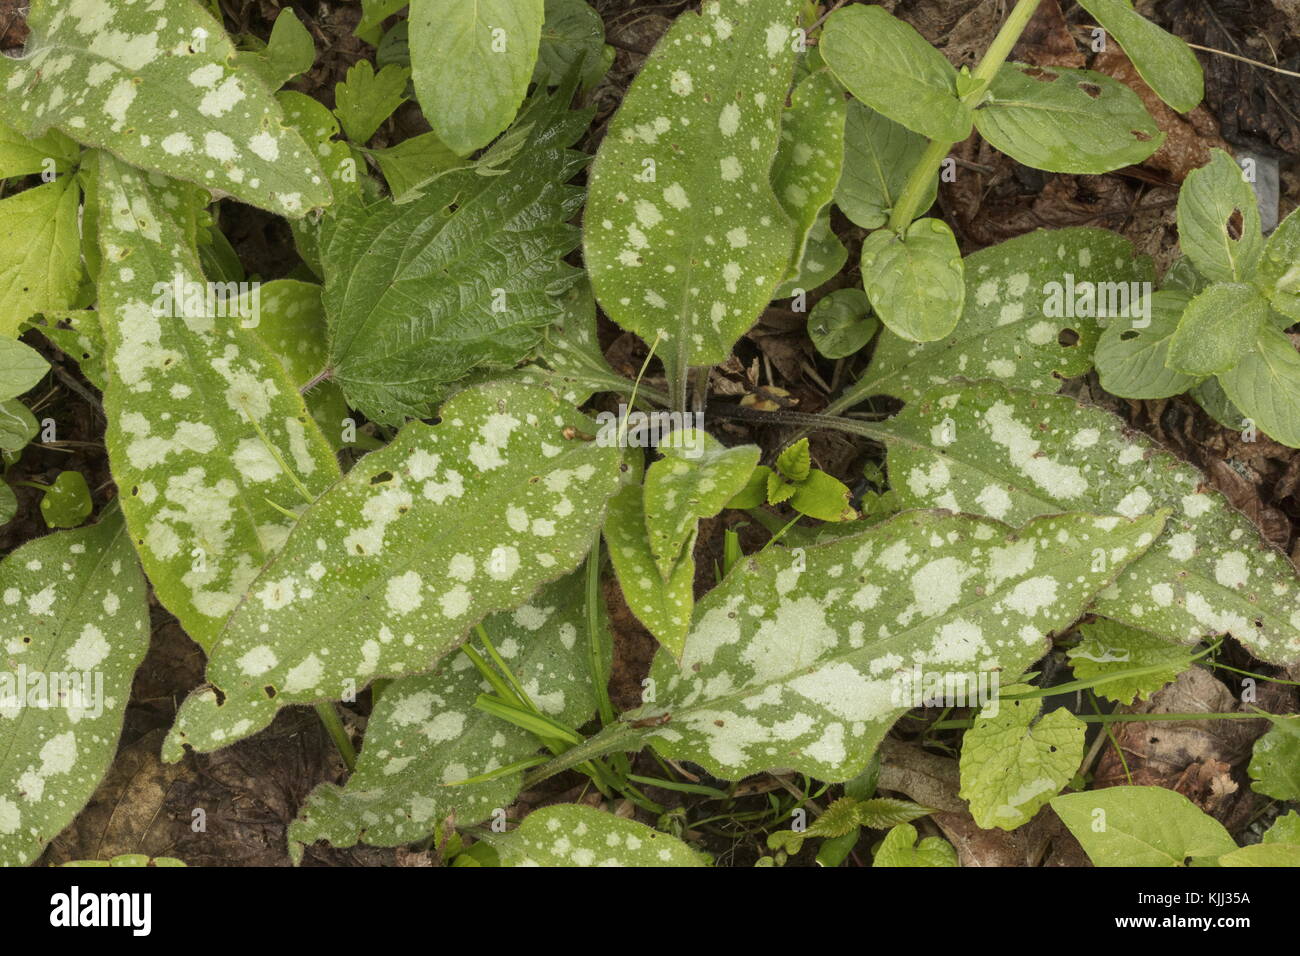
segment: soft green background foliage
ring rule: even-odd
[[[1098,618],[1079,626],[1083,640],[1067,653],[1076,678],[1083,680],[1149,667],[1162,667],[1156,672],[1109,680],[1095,689],[1097,694],[1124,704],[1132,704],[1137,697],[1144,698],[1172,681],[1189,666],[1189,653],[1186,649],[1163,638],[1104,618]]]

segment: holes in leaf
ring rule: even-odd
[[[1092,99],[1099,99],[1102,94],[1102,89],[1098,84],[1091,82],[1085,81],[1078,84],[1079,88]]]
[[[1121,341],[1128,341],[1138,337],[1140,332],[1132,329],[1128,329],[1120,333],[1120,337]]]
[[[276,688],[272,685],[269,684],[264,686],[263,690],[268,698],[274,698],[277,694]]]
[[[1238,209],[1234,209],[1232,213],[1229,217],[1226,224],[1226,229],[1230,239],[1234,241],[1239,241],[1242,237],[1243,233],[1244,219],[1242,212]]]
[[[371,477],[370,485],[384,484],[392,481],[394,477],[393,473],[390,471],[383,471]]]
[[[1075,329],[1067,328],[1062,330],[1058,333],[1057,340],[1059,345],[1063,347],[1072,347],[1078,344],[1080,340],[1079,334]]]
[[[1020,71],[1025,75],[1042,82],[1054,82],[1060,75],[1040,67],[1030,67]]]
[[[1142,130],[1135,129],[1130,131],[1137,140],[1141,142],[1147,142],[1152,138],[1150,134]]]

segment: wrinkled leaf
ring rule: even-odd
[[[1169,340],[1166,360],[1169,368],[1181,373],[1199,378],[1227,371],[1235,366],[1254,343],[1258,334],[1269,322],[1270,311],[1267,301],[1249,285],[1241,283],[1216,283],[1189,301],[1176,330]]]
[[[918,841],[918,832],[912,824],[904,823],[892,828],[881,843],[873,862],[873,867],[958,867],[956,850],[946,841],[939,837],[927,837]]]
[[[1095,688],[1097,694],[1124,704],[1132,704],[1137,697],[1145,698],[1169,683],[1191,665],[1187,650],[1161,637],[1103,618],[1098,618],[1079,627],[1084,640],[1067,652],[1076,678],[1084,680],[1150,667],[1162,668],[1156,672],[1110,680]]]
[[[952,229],[939,219],[920,219],[913,223],[902,238],[886,230],[878,230],[867,237],[862,246],[861,267],[865,290],[880,319],[891,332],[911,342],[932,342],[946,337],[952,332],[962,314],[966,289],[963,279],[963,263]]]
[[[73,177],[64,175],[53,182],[35,187],[0,200],[0,336],[14,337],[23,321],[40,312],[67,309],[73,306],[81,281],[80,236],[78,215],[80,194]]]
[[[1300,322],[1300,213],[1293,211],[1276,229],[1268,239],[1261,260],[1257,278],[1265,290],[1273,307],[1293,323]]]
[[[1300,448],[1300,354],[1285,333],[1270,325],[1265,324],[1258,327],[1254,344],[1235,367],[1217,378],[1227,397],[1240,412],[1259,429],[1275,440],[1294,448]]]

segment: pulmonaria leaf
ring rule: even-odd
[[[1128,0],[1080,0],[1080,4],[1121,46],[1143,79],[1163,101],[1180,113],[1187,113],[1200,103],[1204,95],[1204,77],[1197,58],[1185,41],[1163,30],[1137,13]]]
[[[1190,293],[1165,288],[1150,295],[1148,321],[1117,319],[1108,324],[1098,341],[1094,358],[1101,386],[1108,392],[1119,397],[1145,399],[1164,398],[1186,392],[1199,382],[1201,377],[1176,371],[1167,365],[1171,339],[1191,299]]]
[[[1293,323],[1300,322],[1300,213],[1293,211],[1276,229],[1268,239],[1261,259],[1257,278],[1275,309]]]
[[[0,118],[33,137],[54,127],[84,144],[105,148],[128,163],[227,193],[243,201],[295,219],[331,201],[331,191],[317,160],[302,138],[288,126],[269,89],[249,70],[237,70],[238,56],[227,34],[201,5],[187,0],[157,0],[153,3],[111,4],[98,0],[34,0],[28,22],[31,32],[23,59],[0,58],[0,83],[6,92],[0,100]]]
[[[1300,722],[1293,719],[1276,718],[1275,725],[1255,742],[1248,769],[1253,790],[1281,801],[1300,801]]]
[[[1256,274],[1264,248],[1258,204],[1253,189],[1245,180],[1243,172],[1226,152],[1214,148],[1209,164],[1190,172],[1179,190],[1177,213],[1180,246],[1201,275],[1213,281],[1224,282],[1247,282]]]
[[[785,276],[791,279],[798,276],[810,232],[821,212],[833,198],[843,164],[846,102],[841,88],[829,71],[821,70],[811,74],[798,83],[791,95],[791,104],[782,114],[781,140],[771,172],[772,185],[778,199],[795,226],[795,247]]]
[[[40,312],[68,309],[74,305],[83,274],[80,252],[79,207],[80,193],[72,176],[64,175],[49,183],[43,184],[0,200],[0,336],[16,337],[21,322]]]
[[[47,535],[18,547],[0,563],[0,634],[4,634],[4,653],[0,660],[0,778],[8,782],[0,793],[0,866],[21,866],[32,862],[84,806],[113,760],[134,673],[150,644],[147,588],[119,514],[90,527]]]
[[[1253,425],[1275,440],[1294,448],[1300,448],[1300,354],[1285,333],[1266,323],[1257,328],[1254,345],[1232,369],[1218,377],[1219,384],[1232,404],[1246,416],[1245,426]]]
[[[1063,173],[1098,174],[1145,161],[1163,144],[1165,136],[1131,88],[1108,76],[1094,71],[1005,63],[990,86],[987,100],[975,113],[975,123],[981,135],[995,148],[1030,167]]]
[[[611,319],[650,342],[662,335],[658,348],[676,390],[684,390],[687,366],[720,363],[765,307],[789,267],[793,244],[791,224],[769,181],[778,146],[780,119],[794,64],[791,34],[802,5],[796,0],[710,0],[701,15],[686,13],[676,19],[628,90],[592,167],[584,237],[585,257],[597,299]]]
[[[911,401],[933,385],[956,378],[996,378],[1013,385],[1041,391],[1056,392],[1060,380],[1087,373],[1103,321],[1138,317],[1135,308],[1149,291],[1154,275],[1149,259],[1134,257],[1131,243],[1106,229],[1071,228],[1035,231],[972,254],[964,262],[965,297],[961,319],[951,334],[936,342],[915,344],[888,333],[883,334],[864,379],[851,389],[852,396],[886,394]]]
[[[897,123],[928,138],[949,142],[961,142],[971,133],[972,112],[957,96],[956,71],[940,52],[910,26],[878,6],[850,5],[834,11],[825,23],[819,43],[820,54],[842,84],[859,100]]]
[[[417,97],[426,118],[440,139],[462,156],[483,147],[510,124],[523,101],[537,61],[544,10],[544,0],[478,0],[470,5],[456,0],[411,0],[408,17],[413,77]]]
[[[1137,674],[1107,681],[1095,688],[1097,694],[1123,704],[1132,704],[1137,697],[1145,698],[1172,681],[1192,664],[1187,650],[1162,637],[1103,618],[1079,626],[1083,639],[1067,652],[1074,674],[1078,679],[1085,680],[1148,668],[1160,668],[1153,673]]]
[[[557,804],[534,811],[515,830],[503,835],[483,837],[499,851],[502,866],[584,867],[601,866],[626,867],[698,867],[711,865],[707,857],[676,838],[636,822],[583,805]]]
[[[40,381],[50,369],[49,363],[34,349],[16,339],[0,337],[0,402],[7,401],[28,391]]]
[[[853,223],[867,229],[876,229],[885,225],[894,206],[904,190],[912,169],[916,167],[927,145],[927,139],[855,100],[849,102],[845,130],[845,151],[842,175],[835,191],[834,202]],[[917,207],[921,213],[933,206],[937,194],[938,178],[937,171]]]
[[[621,451],[571,436],[593,432],[593,424],[541,388],[490,384],[458,393],[441,408],[441,426],[410,423],[388,447],[367,456],[305,511],[279,553],[252,582],[208,661],[208,683],[186,701],[163,751],[168,760],[178,759],[182,743],[206,752],[263,728],[285,704],[338,699],[378,678],[424,672],[462,642],[471,628],[488,614],[522,606],[540,586],[573,569],[589,549],[621,472]]]
[[[365,144],[389,116],[407,100],[404,95],[411,73],[409,69],[392,64],[384,67],[376,74],[369,60],[360,60],[349,69],[345,81],[336,86],[336,104],[335,111],[349,139],[358,144]]]
[[[927,837],[918,841],[918,830],[908,822],[893,827],[885,837],[875,855],[872,867],[955,867],[959,865],[956,851],[948,842],[939,837]]]
[[[1026,823],[1072,779],[1082,763],[1086,726],[1064,707],[1042,716],[1042,699],[1018,700],[1003,699],[983,707],[962,739],[960,765],[961,781],[960,797],[968,801],[973,819],[983,829],[1014,830]],[[1032,691],[1030,685],[1014,685],[1000,688],[1003,695]]]
[[[1271,312],[1267,300],[1250,285],[1243,283],[1216,283],[1189,301],[1176,330],[1168,341],[1167,366],[1178,372],[1200,378],[1227,371],[1235,366],[1252,347],[1260,330],[1268,326]]]
[[[778,547],[749,558],[699,603],[681,663],[661,651],[651,669],[657,698],[628,717],[639,725],[660,720],[636,732],[665,756],[699,763],[716,776],[734,780],[772,768],[791,768],[829,782],[848,780],[862,770],[894,721],[914,705],[908,685],[915,667],[977,676],[993,670],[1020,673],[1043,654],[1048,633],[1065,629],[1120,569],[1119,563],[1098,570],[1092,554],[1098,547],[1130,561],[1143,552],[1163,527],[1163,516],[1128,519],[1075,514],[1039,519],[1016,531],[986,519],[916,511],[873,526],[862,533],[793,551]]]
[[[889,475],[903,507],[933,507],[984,514],[1015,524],[1032,516],[1079,509],[1133,516],[1162,509],[1173,510],[1163,537],[1098,597],[1096,612],[1129,625],[1185,643],[1229,632],[1261,659],[1280,665],[1300,658],[1300,580],[1288,559],[1264,541],[1255,525],[1206,484],[1203,476],[1109,413],[1062,396],[1046,396],[983,383],[939,387],[872,432],[889,445]]]
[[[1222,824],[1199,809],[1183,794],[1156,786],[1123,786],[1058,796],[1051,801],[1051,806],[1082,846],[1095,866],[1154,867],[1184,866],[1189,860],[1199,857],[1218,857],[1238,848]]]
[[[99,310],[107,348],[108,381],[104,399],[110,464],[130,532],[159,600],[176,615],[188,634],[207,651],[256,573],[287,536],[297,510],[340,475],[332,451],[309,416],[295,386],[266,347],[245,327],[254,317],[231,315],[235,299],[217,300],[217,289],[203,278],[194,244],[195,189],[132,169],[106,153],[100,156],[100,239],[105,255],[99,286]]]
[[[324,839],[337,848],[363,842],[375,846],[394,846],[412,842],[435,832],[453,814],[457,826],[472,826],[511,804],[519,793],[523,772],[515,771],[486,781],[454,785],[519,762],[540,750],[536,736],[475,706],[478,696],[492,690],[465,654],[447,656],[435,672],[398,679],[384,689],[367,724],[364,745],[345,787],[325,783],[315,789],[289,830],[291,854],[300,858],[303,845]],[[482,623],[498,651],[535,704],[548,716],[570,726],[582,726],[596,710],[595,679],[591,673],[591,641],[587,629],[582,574],[574,574],[546,587],[519,609],[492,614]],[[607,675],[611,639],[602,613],[599,639]]]
[[[896,335],[911,342],[930,342],[945,338],[954,330],[962,313],[966,291],[963,275],[963,263],[952,229],[939,219],[920,219],[911,224],[902,237],[883,228],[869,235],[862,245],[861,268],[865,290],[881,321]]]
[[[321,247],[325,276],[324,304],[330,324],[330,365],[350,404],[374,420],[396,425],[408,418],[426,418],[448,385],[478,366],[512,367],[538,344],[547,326],[567,311],[561,298],[582,273],[562,259],[580,243],[579,229],[567,223],[582,205],[582,190],[568,184],[588,158],[567,148],[580,134],[590,114],[567,112],[573,82],[549,97],[537,100],[520,119],[533,125],[525,147],[506,173],[484,177],[472,169],[456,170],[433,181],[420,198],[400,206],[387,199],[369,205],[349,204],[327,219]]]

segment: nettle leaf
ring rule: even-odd
[[[411,73],[409,69],[395,65],[384,66],[377,75],[369,60],[360,60],[349,69],[345,81],[336,85],[336,104],[335,111],[349,139],[358,144],[366,143],[379,127],[406,100],[404,95]]]
[[[1086,725],[1063,707],[1041,717],[1042,699],[999,700],[993,708],[986,704],[976,717],[972,728],[963,735],[960,761],[961,787],[959,796],[969,802],[972,816],[980,828],[1013,830],[1026,823],[1072,779],[1082,763]],[[1033,690],[1028,684],[1001,688],[1004,695]]]
[[[983,383],[940,387],[921,400],[909,404],[898,417],[873,427],[873,434],[889,444],[889,478],[904,507],[933,507],[983,514],[1015,524],[1035,515],[1082,509],[1133,516],[1171,508],[1172,514],[1163,538],[1097,599],[1096,612],[1124,623],[1186,643],[1228,631],[1262,660],[1280,664],[1300,658],[1300,580],[1288,559],[1264,541],[1255,525],[1206,484],[1202,475],[1108,413],[1062,396],[1045,396]]]
[[[972,111],[957,98],[956,72],[946,58],[909,25],[877,6],[853,5],[836,10],[825,23],[819,43],[820,54],[838,79],[858,100],[909,129],[928,138],[949,142],[961,142],[971,133]]]
[[[1194,53],[1185,41],[1163,30],[1137,13],[1129,0],[1080,0],[1080,4],[1122,47],[1143,79],[1163,101],[1180,113],[1186,113],[1199,104],[1204,95],[1204,80],[1201,68]]]
[[[482,837],[499,851],[502,866],[584,867],[599,866],[628,867],[698,867],[711,865],[707,857],[676,838],[636,822],[583,805],[557,804],[534,811],[513,831],[507,834]]]
[[[848,260],[848,250],[831,228],[829,210],[823,210],[808,233],[797,276],[783,283],[774,294],[775,299],[788,298],[821,286],[837,275]]]
[[[532,79],[535,84],[558,86],[578,62],[582,61],[582,88],[593,88],[604,76],[612,60],[613,47],[606,47],[604,23],[600,15],[584,0],[545,0],[538,56]]]
[[[287,127],[271,92],[248,70],[237,70],[238,55],[224,29],[199,4],[184,0],[111,5],[100,0],[35,0],[28,21],[31,33],[23,60],[0,58],[0,81],[7,92],[0,102],[1,117],[28,135],[39,135],[53,127],[88,145],[104,147],[126,162],[228,193],[242,201],[294,218],[331,202],[331,191],[314,154],[295,131]]]
[[[855,100],[849,102],[845,130],[845,152],[842,175],[835,191],[835,203],[853,223],[867,229],[876,229],[886,225],[893,207],[904,190],[912,169],[917,165],[927,145],[925,138]],[[929,210],[937,197],[938,177],[937,172],[917,207],[920,211]]]
[[[1164,398],[1185,392],[1197,384],[1201,377],[1176,371],[1167,365],[1171,340],[1191,299],[1190,293],[1166,288],[1149,295],[1149,322],[1118,318],[1108,324],[1097,343],[1094,360],[1103,389],[1114,395],[1127,398],[1148,399]]]
[[[461,643],[472,626],[488,614],[521,606],[540,586],[570,571],[587,553],[621,473],[621,450],[566,436],[593,433],[593,424],[542,388],[490,385],[459,392],[442,407],[440,426],[411,422],[388,447],[367,456],[305,511],[281,550],[250,585],[208,660],[208,683],[186,701],[163,751],[169,760],[178,759],[183,743],[205,752],[263,728],[285,704],[340,698],[378,677],[424,672]]]
[[[51,534],[18,547],[0,563],[0,634],[4,635],[4,656],[0,658],[0,778],[9,781],[0,795],[0,866],[20,866],[32,862],[84,806],[114,758],[133,676],[149,645],[149,619],[145,582],[119,514],[88,528]]]
[[[587,156],[567,148],[584,130],[590,113],[568,113],[572,84],[537,102],[520,119],[534,124],[523,151],[506,173],[484,177],[472,169],[456,170],[433,181],[420,198],[400,206],[387,199],[369,205],[351,204],[327,219],[321,249],[325,275],[324,302],[330,325],[330,364],[351,405],[385,425],[430,416],[432,404],[445,393],[446,386],[477,366],[512,367],[538,344],[547,326],[567,312],[561,297],[582,273],[562,260],[581,240],[579,229],[567,223],[582,205],[582,190],[566,184],[586,164]]]
[[[1210,163],[1188,174],[1179,191],[1177,213],[1180,243],[1183,251],[1201,274],[1210,280],[1224,282],[1246,282],[1253,277],[1259,265],[1264,246],[1256,197],[1243,172],[1225,151],[1213,149]]]
[[[1150,260],[1134,258],[1131,243],[1106,229],[1072,228],[1055,230],[1039,230],[972,254],[964,261],[965,301],[961,319],[952,335],[933,343],[915,344],[884,333],[864,379],[852,390],[863,397],[883,393],[911,401],[935,384],[957,378],[997,378],[1014,385],[1041,391],[1056,391],[1060,379],[1083,375],[1091,366],[1092,350],[1100,335],[1098,297],[1122,312],[1141,296],[1137,283],[1155,279]]]
[[[976,675],[993,670],[1020,673],[1045,652],[1045,634],[1067,628],[1121,566],[1096,571],[1091,552],[1099,547],[1129,561],[1145,550],[1163,526],[1163,516],[1129,519],[1075,515],[1042,518],[1017,531],[984,519],[917,511],[895,517],[856,535],[794,551],[776,547],[749,559],[700,602],[680,666],[669,654],[659,653],[652,667],[656,699],[633,714],[638,723],[661,717],[663,724],[639,731],[663,756],[697,762],[714,775],[733,780],[774,768],[791,768],[829,782],[845,781],[861,771],[892,724],[914,704],[906,683],[914,667]]]
[[[208,650],[256,572],[287,535],[294,510],[325,489],[340,474],[331,449],[312,422],[295,387],[270,352],[245,325],[253,319],[229,314],[234,305],[211,303],[194,246],[192,218],[198,207],[194,188],[142,173],[103,153],[100,164],[100,242],[106,253],[99,286],[99,309],[106,340],[107,387],[104,398],[110,465],[131,534],[159,600],[178,617],[189,636]]]
[[[769,302],[790,265],[794,229],[768,180],[779,143],[780,116],[795,64],[791,33],[802,5],[796,0],[727,0],[707,3],[702,15],[684,13],[674,22],[627,91],[591,170],[583,250],[596,295],[609,318],[650,342],[662,335],[658,348],[677,390],[684,388],[686,366],[720,363]]]
[[[1268,239],[1260,262],[1257,279],[1264,289],[1273,307],[1292,322],[1300,322],[1300,213],[1293,211],[1276,229]]]
[[[925,837],[918,842],[918,832],[914,826],[904,822],[892,828],[886,835],[875,855],[872,867],[955,867],[959,866],[956,850],[946,841],[939,837]]]
[[[511,122],[524,99],[536,63],[544,14],[544,0],[481,0],[468,4],[455,0],[412,0],[408,17],[414,85],[421,108],[437,136],[460,155],[466,155],[486,145]]]
[[[0,402],[7,401],[30,390],[41,380],[50,369],[49,363],[34,349],[15,339],[0,337]]]
[[[808,235],[821,212],[833,198],[843,164],[846,103],[841,87],[828,71],[822,70],[808,76],[798,83],[791,95],[791,104],[782,114],[781,140],[771,172],[772,186],[785,211],[795,224],[796,245],[786,274],[790,279],[796,277],[805,252]]]
[[[963,279],[963,261],[951,228],[939,219],[919,219],[911,224],[903,236],[882,229],[868,235],[862,245],[861,268],[866,293],[884,325],[901,338],[914,342],[932,342],[946,337],[955,328],[962,313],[966,289]]]
[[[1167,364],[1173,370],[1199,378],[1229,370],[1236,365],[1253,345],[1260,330],[1267,328],[1271,311],[1266,299],[1250,285],[1242,283],[1216,283],[1189,301],[1176,330],[1168,341]]]
[[[1258,328],[1253,346],[1235,367],[1219,376],[1218,381],[1229,400],[1256,426],[1275,440],[1292,447],[1300,447],[1300,354],[1285,333],[1266,323]]]
[[[1165,137],[1132,89],[1107,75],[1093,71],[1008,63],[1001,68],[990,87],[987,99],[975,113],[975,124],[981,135],[995,148],[1027,166],[1056,172],[1098,174],[1144,161],[1160,147]]]
[[[74,305],[83,273],[80,255],[79,203],[80,193],[72,176],[61,176],[53,182],[40,185],[0,200],[0,336],[15,337],[21,322],[40,312],[67,309]]]
[[[76,163],[80,150],[78,143],[54,129],[39,138],[26,137],[5,123],[0,121],[0,179],[38,174],[51,169],[59,173],[67,172]]]
[[[871,312],[870,301],[863,290],[848,288],[834,291],[821,298],[808,315],[808,335],[820,354],[831,359],[845,358],[863,349],[880,327],[880,322]]]
[[[367,724],[364,745],[346,787],[324,784],[315,789],[289,831],[290,851],[300,858],[302,846],[322,839],[339,848],[362,842],[375,846],[398,846],[430,835],[453,813],[457,826],[472,826],[515,801],[522,782],[521,771],[470,784],[452,785],[509,766],[539,751],[538,737],[475,706],[478,696],[492,690],[464,653],[446,657],[435,672],[399,679],[384,689]],[[533,700],[546,715],[573,727],[589,721],[596,707],[581,574],[574,574],[542,589],[532,600],[515,610],[490,615],[482,624],[498,651]],[[603,618],[600,637],[608,668],[610,636]]]
[[[1082,846],[1095,866],[1156,867],[1181,867],[1195,857],[1216,857],[1236,850],[1237,846],[1223,825],[1200,810],[1183,794],[1156,786],[1123,786],[1058,796],[1050,804]]]
[[[1292,801],[1300,800],[1300,722],[1276,717],[1274,726],[1255,742],[1248,771],[1252,779],[1251,788],[1277,800]]]
[[[1138,697],[1145,698],[1174,680],[1192,665],[1187,650],[1159,636],[1103,618],[1099,618],[1079,626],[1084,639],[1067,653],[1076,678],[1085,680],[1148,667],[1162,667],[1158,672],[1131,676],[1110,680],[1096,688],[1096,693],[1121,704],[1131,704]]]

